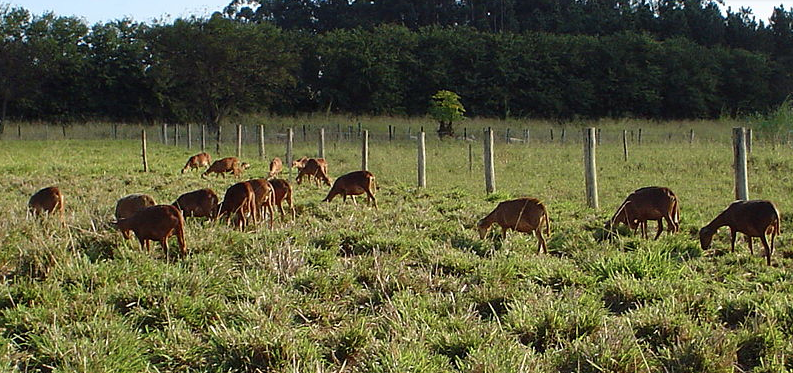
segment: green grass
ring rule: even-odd
[[[0,367],[13,371],[207,371],[516,372],[674,372],[783,371],[793,369],[793,324],[790,217],[793,210],[790,148],[757,141],[749,163],[750,197],[776,201],[785,219],[771,268],[766,266],[759,250],[753,258],[742,241],[732,254],[725,230],[718,233],[711,250],[700,250],[695,232],[732,201],[730,124],[700,123],[640,124],[658,133],[676,133],[695,125],[702,138],[690,146],[687,141],[652,141],[631,145],[629,162],[622,161],[622,144],[614,137],[625,123],[607,124],[605,141],[597,151],[601,210],[591,210],[585,204],[579,130],[571,131],[568,143],[496,144],[496,195],[484,195],[480,140],[474,141],[475,169],[469,174],[467,142],[428,140],[428,189],[416,189],[414,141],[371,141],[370,169],[377,176],[379,211],[364,204],[320,203],[328,189],[305,184],[295,187],[298,218],[296,222],[277,222],[273,232],[263,225],[240,232],[218,223],[189,219],[185,233],[190,255],[182,261],[166,261],[157,243],[148,254],[109,227],[116,199],[131,193],[149,193],[160,203],[169,203],[185,192],[209,186],[220,194],[235,180],[178,173],[191,150],[149,143],[150,172],[142,174],[137,140],[3,141],[0,150],[0,205],[0,281]],[[598,240],[604,222],[630,191],[646,185],[667,185],[680,196],[682,211],[681,233],[650,242],[629,234],[611,242]],[[512,233],[502,242],[495,231],[483,242],[472,227],[501,200],[526,195],[545,201],[553,223],[548,254],[538,254],[534,237]],[[27,199],[36,189],[57,184],[66,196],[66,228],[53,219],[38,223],[25,216]],[[329,141],[326,147],[332,178],[359,168],[358,141]],[[253,165],[245,177],[264,176],[268,168],[251,144],[242,157]],[[295,156],[315,154],[314,141],[296,143]],[[284,146],[269,142],[267,154],[283,156]]]

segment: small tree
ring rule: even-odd
[[[433,119],[438,120],[439,126],[437,132],[440,139],[446,136],[454,137],[454,130],[453,126],[454,122],[460,121],[464,119],[465,110],[463,106],[459,101],[460,97],[455,93],[450,91],[442,90],[436,93],[432,98],[430,105],[429,112]]]

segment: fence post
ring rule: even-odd
[[[369,130],[363,130],[362,132],[361,165],[361,169],[368,172],[368,140]]]
[[[464,127],[464,139],[468,140],[466,139],[468,139],[467,131],[467,127]]]
[[[563,127],[561,131],[561,143],[566,143],[566,127]]]
[[[18,122],[17,127],[18,138],[21,139],[22,135],[21,137],[21,126]]]
[[[173,145],[176,146],[178,146],[179,138],[179,134],[178,130],[179,128],[178,124],[175,124],[174,127],[174,141]]]
[[[469,173],[471,173],[473,168],[473,151],[472,149],[473,147],[471,142],[469,142],[468,145],[468,165]]]
[[[642,143],[642,128],[639,128],[638,131],[638,144],[641,145]]]
[[[554,140],[554,132],[552,127],[550,130],[550,139],[552,143]]]
[[[318,158],[325,158],[325,131],[324,127],[323,127],[319,129],[318,148]]]
[[[411,136],[411,127],[408,127],[407,130],[407,139],[410,140]]]
[[[148,172],[149,168],[148,169],[147,152],[147,147],[146,134],[145,129],[141,129],[141,138],[142,156],[143,168],[143,172]]]
[[[597,128],[596,133],[596,141],[597,145],[601,145],[601,128]]]
[[[293,141],[294,135],[293,128],[290,127],[287,132],[286,156],[286,162],[289,172],[289,180],[291,180],[292,174],[292,164],[293,158],[292,160],[293,154],[292,155],[293,147]]]
[[[192,125],[193,124],[189,123],[187,125],[187,148],[190,149],[192,148]]]
[[[506,131],[505,136],[506,142],[507,144],[511,144],[510,133],[510,128],[507,128]]]
[[[163,143],[164,145],[168,145],[167,130],[167,123],[163,123],[162,126],[162,135]]]
[[[219,157],[221,145],[222,135],[222,125],[218,124],[217,128],[216,145],[216,153],[218,154],[218,158]]]
[[[746,145],[746,133],[744,127],[737,127],[733,129],[734,170],[735,172],[735,195],[737,200],[748,200],[748,189]]]
[[[418,137],[418,181],[418,187],[422,188],[426,188],[426,175],[425,171],[426,163],[425,138],[425,134],[422,130]]]
[[[524,144],[529,144],[530,138],[530,130],[528,129],[524,129],[523,137],[524,139]]]
[[[205,152],[206,150],[206,126],[207,125],[203,124],[201,126],[201,152]]]
[[[266,159],[265,158],[265,142],[264,144],[265,138],[264,127],[265,126],[260,124],[258,127],[258,141],[259,139],[258,144],[259,158],[262,160]]]
[[[689,132],[689,144],[692,145],[694,141],[695,135],[693,127]]]
[[[392,125],[389,125],[388,128],[388,137],[390,143],[393,139],[393,129]]]
[[[484,142],[484,165],[486,194],[489,194],[495,192],[494,158],[493,139],[493,132],[491,128],[487,128],[485,131]]]
[[[623,130],[622,133],[622,141],[623,145],[624,161],[627,162],[628,160],[628,147],[627,130]]]
[[[752,150],[752,129],[750,128],[746,128],[745,132],[746,136],[746,146],[747,154],[751,156]]]
[[[307,137],[306,126],[304,123],[302,126],[302,136],[303,142],[305,142],[307,141]]]
[[[358,132],[357,132],[359,139],[362,135],[362,127],[360,122],[357,123],[358,127]]]
[[[596,128],[586,128],[584,131],[584,158],[586,187],[586,195],[588,206],[594,209],[598,209],[599,207],[597,188],[596,165]]]
[[[118,125],[119,124],[115,123],[113,125],[113,134],[114,140],[117,140],[118,138]]]
[[[342,134],[341,127],[340,123],[337,123],[337,142],[341,141],[342,137]]]

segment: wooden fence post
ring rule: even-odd
[[[692,145],[694,141],[695,135],[693,127],[689,132],[689,144]]]
[[[561,131],[561,143],[566,143],[566,127],[563,127]]]
[[[323,127],[319,129],[318,148],[318,158],[325,158],[325,131],[324,127]]]
[[[174,126],[174,141],[173,145],[176,146],[178,146],[179,138],[179,126],[180,125],[176,124]]]
[[[623,130],[622,133],[622,141],[623,145],[624,161],[627,162],[628,160],[628,147],[627,130]]]
[[[748,191],[747,162],[746,141],[746,133],[744,127],[737,127],[733,129],[734,170],[735,172],[735,195],[737,200],[749,200]]]
[[[473,151],[472,149],[473,147],[471,142],[469,142],[468,145],[468,165],[469,173],[471,173],[473,168]]]
[[[193,124],[189,123],[187,125],[187,148],[190,149],[192,148],[192,125]]]
[[[524,144],[529,144],[530,140],[530,130],[528,129],[524,129],[523,137],[524,139]]]
[[[293,158],[292,160],[293,154],[292,155],[293,147],[293,141],[294,135],[293,128],[289,127],[287,133],[286,156],[287,166],[289,171],[288,176],[289,174],[289,180],[291,180],[292,174],[292,164]]]
[[[163,123],[162,126],[162,135],[163,143],[164,145],[168,145],[167,123]]]
[[[236,152],[237,158],[241,158],[242,156],[242,125],[238,123],[237,128],[236,135]]]
[[[18,139],[21,139],[22,138],[21,133],[21,126],[18,122],[17,127]]]
[[[598,209],[599,207],[597,188],[596,163],[596,128],[586,128],[584,131],[584,158],[586,187],[586,195],[588,206],[594,209]]]
[[[509,128],[507,128],[506,131],[505,135],[505,139],[507,144],[511,144],[510,132],[511,132]]]
[[[363,130],[362,132],[361,165],[362,170],[368,171],[368,144],[369,130]]]
[[[493,132],[491,128],[487,128],[485,131],[484,142],[484,172],[486,193],[489,194],[495,192],[494,158],[493,139]]]
[[[141,129],[141,138],[142,156],[143,168],[143,172],[148,172],[149,168],[148,169],[147,152],[147,148],[146,133],[144,128],[142,131]]]
[[[113,136],[114,140],[117,140],[118,138],[118,125],[119,124],[115,123],[113,125]]]
[[[638,144],[641,145],[642,143],[642,128],[639,128],[638,131]]]
[[[422,188],[426,188],[426,175],[425,171],[426,163],[425,138],[425,134],[423,131],[419,134],[417,144],[418,142],[418,187]]]
[[[393,127],[392,125],[388,125],[388,137],[390,143],[393,139]]]
[[[747,127],[745,131],[746,135],[746,146],[747,154],[750,155],[752,154],[752,129]]]
[[[554,132],[552,127],[550,130],[550,139],[552,143],[554,140]]]
[[[218,158],[219,158],[221,146],[222,134],[222,125],[218,124],[217,128],[216,141],[216,153],[218,154]]]
[[[601,128],[597,128],[596,133],[596,142],[598,146],[601,145]]]
[[[305,142],[307,141],[307,137],[306,126],[304,123],[302,126],[302,134],[303,142]]]
[[[201,152],[205,152],[206,150],[206,126],[207,125],[203,124],[201,126]]]

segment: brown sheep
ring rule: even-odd
[[[501,235],[503,240],[506,238],[507,230],[511,229],[520,232],[529,233],[533,232],[537,237],[539,244],[539,252],[547,252],[547,247],[542,228],[543,224],[545,225],[545,234],[550,236],[550,222],[546,208],[538,199],[532,198],[520,198],[502,202],[489,214],[477,222],[477,229],[481,239],[485,238],[488,231],[493,224],[498,224],[502,229]]]
[[[271,160],[269,168],[268,178],[274,178],[276,177],[282,172],[283,168],[283,164],[282,160],[278,157],[275,157]]]
[[[282,219],[285,219],[285,215],[284,210],[282,206],[283,201],[286,200],[289,206],[291,214],[293,221],[296,217],[295,209],[293,202],[293,191],[291,186],[287,180],[281,179],[274,179],[269,181],[274,192],[275,196],[275,204],[278,208],[281,215]]]
[[[269,225],[271,230],[273,227],[273,216],[274,214],[273,207],[275,200],[274,190],[268,180],[263,178],[258,179],[254,179],[246,181],[252,186],[255,197],[255,206],[254,215],[264,220],[265,215],[269,213]]]
[[[322,202],[331,202],[336,195],[342,195],[345,202],[347,195],[351,196],[352,200],[357,205],[354,196],[366,193],[369,201],[373,204],[374,208],[377,209],[377,204],[374,193],[376,190],[375,177],[370,171],[354,171],[337,178],[328,194]]]
[[[331,185],[330,180],[327,174],[327,162],[322,158],[317,159],[313,158],[309,158],[303,165],[303,167],[299,168],[298,174],[296,178],[296,183],[301,184],[303,176],[313,177],[318,187],[321,181],[329,186]]]
[[[632,192],[624,201],[610,220],[606,223],[605,230],[609,232],[621,223],[626,225],[635,232],[639,228],[641,228],[643,238],[648,238],[647,231],[647,220],[656,220],[658,224],[657,233],[654,239],[658,239],[663,230],[663,225],[662,221],[666,220],[669,233],[675,233],[679,231],[679,201],[677,197],[669,188],[663,187],[644,187]]]
[[[178,241],[181,257],[187,256],[187,251],[184,236],[184,219],[179,209],[171,205],[155,205],[138,210],[135,214],[128,218],[123,218],[111,223],[119,229],[123,231],[133,231],[141,244],[141,249],[150,250],[149,240],[154,240],[160,242],[164,252],[167,258],[168,252],[168,247],[167,240],[171,235],[176,235]]]
[[[218,215],[219,220],[226,216],[227,223],[231,222],[232,215],[236,215],[238,228],[242,230],[247,226],[247,216],[251,214],[255,224],[256,220],[255,212],[256,206],[256,200],[254,191],[252,185],[248,182],[240,182],[233,185],[226,190],[223,201],[220,205]]]
[[[117,202],[115,210],[115,218],[118,220],[132,217],[140,209],[156,205],[154,198],[149,195],[143,194],[132,194],[121,198]],[[126,239],[130,238],[129,230],[121,230],[122,236]]]
[[[55,186],[52,186],[41,189],[31,196],[28,203],[28,208],[32,215],[38,218],[41,218],[43,213],[53,214],[53,213],[58,212],[60,216],[61,222],[65,224],[64,217],[64,197],[59,188]]]
[[[205,217],[211,219],[215,218],[218,212],[219,204],[219,199],[215,192],[211,189],[207,188],[197,190],[183,194],[172,204],[181,210],[185,218],[190,217]]]
[[[202,174],[202,178],[212,173],[216,173],[222,175],[225,179],[225,174],[230,172],[236,177],[241,176],[242,172],[251,166],[247,163],[240,163],[239,159],[235,157],[227,157],[216,161]]]
[[[181,171],[182,174],[189,170],[197,169],[201,167],[208,167],[211,162],[211,157],[207,152],[202,152],[197,154],[190,157],[184,167]]]
[[[304,167],[309,158],[305,156],[293,161],[291,165],[292,168],[297,168],[298,170]]]
[[[750,200],[748,201],[736,201],[732,203],[713,220],[699,231],[699,236],[702,249],[706,251],[710,248],[713,236],[720,227],[725,226],[730,227],[731,241],[731,249],[734,253],[736,233],[743,233],[747,238],[750,250],[753,255],[752,237],[759,237],[765,249],[766,262],[770,267],[774,244],[775,236],[781,234],[780,227],[781,216],[777,208],[771,201],[763,200]],[[766,238],[766,234],[770,235],[770,247]]]

